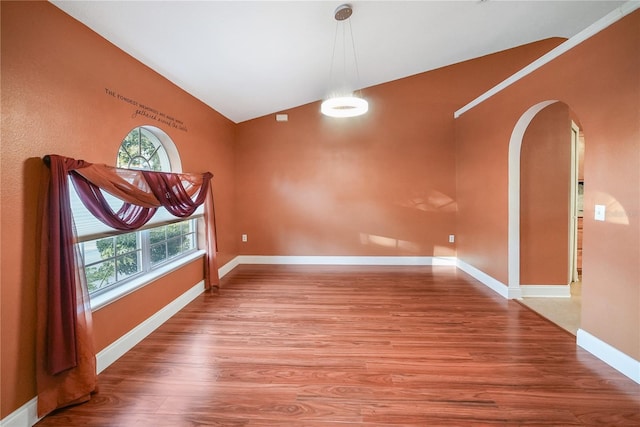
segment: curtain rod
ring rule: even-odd
[[[51,160],[49,155],[45,155],[42,159],[44,163],[46,166],[50,166],[50,164]]]

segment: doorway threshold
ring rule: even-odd
[[[570,298],[550,298],[528,297],[522,298],[519,302],[530,309],[569,332],[575,336],[580,327],[581,315],[581,292],[582,282],[574,282],[570,284],[571,294]]]

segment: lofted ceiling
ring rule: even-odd
[[[53,4],[84,24],[129,54],[236,123],[320,100],[330,92],[330,68],[337,24],[333,12],[343,1],[70,1],[53,0]],[[359,72],[358,85],[364,88],[550,37],[570,38],[621,5],[624,1],[350,1],[354,14],[350,17]]]

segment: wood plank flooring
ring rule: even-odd
[[[37,426],[284,426],[291,427],[366,426],[434,426],[545,425],[554,426],[599,425],[609,426],[640,425],[640,386],[576,346],[574,337],[517,302],[505,300],[455,267],[250,266],[244,265],[227,274],[218,293],[205,293],[99,375],[100,392],[88,403],[57,412],[43,419]]]

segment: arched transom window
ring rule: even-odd
[[[166,151],[161,141],[152,130],[152,128],[142,127],[137,127],[132,130],[124,139],[118,151],[116,166],[120,168],[135,169],[170,172],[172,170],[170,161]]]

